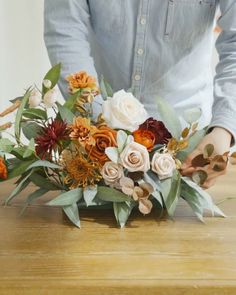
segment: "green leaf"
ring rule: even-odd
[[[81,91],[79,91],[77,92],[68,98],[64,104],[63,107],[68,109],[74,113],[75,111],[75,104],[77,100],[80,96],[81,95]]]
[[[42,131],[42,127],[36,123],[34,122],[29,122],[31,123],[25,122],[23,123],[22,124],[22,131],[25,137],[29,140],[33,139],[31,138],[36,138],[41,132]]]
[[[203,155],[205,159],[206,159],[212,156],[214,151],[214,145],[212,144],[207,144],[204,148],[204,150]]]
[[[183,117],[187,123],[191,124],[197,122],[200,118],[202,114],[202,110],[199,108],[193,108],[191,109],[185,110],[183,114]]]
[[[36,167],[42,167],[54,169],[61,169],[61,166],[58,165],[45,160],[39,160],[37,161],[36,161],[30,165],[27,169],[28,170],[29,170]]]
[[[9,139],[5,138],[1,138],[0,141],[0,150],[4,152],[9,153],[11,152],[15,144],[16,143],[11,142]]]
[[[55,191],[63,189],[63,187],[59,186],[57,183],[50,181],[51,180],[37,173],[35,173],[30,176],[30,180],[37,186],[41,188],[43,188],[51,191]]]
[[[97,192],[97,186],[93,186],[95,187],[88,187],[84,189],[83,193],[84,199],[86,203],[87,206],[90,206],[94,205],[94,201],[93,203],[95,196],[96,198]]]
[[[22,174],[26,171],[27,171],[27,168],[36,160],[30,160],[26,161],[18,161],[20,162],[16,165],[12,165],[14,166],[10,169],[8,176],[8,180],[13,178],[17,177]]]
[[[47,118],[47,114],[46,111],[42,110],[43,109],[29,108],[31,109],[24,110],[22,116],[26,118],[33,119],[45,120],[46,122]]]
[[[68,206],[73,204],[77,202],[81,199],[83,195],[83,191],[82,188],[78,188],[73,190],[65,192],[59,195],[59,196],[47,203],[47,205],[52,206]]]
[[[156,102],[157,100],[158,114],[159,114],[161,119],[164,123],[167,129],[171,132],[172,136],[178,139],[181,137],[182,129],[181,124],[176,112],[170,104],[165,100],[159,97],[157,97]]]
[[[81,227],[79,215],[79,211],[78,207],[76,203],[74,203],[68,206],[64,206],[63,209],[63,210],[72,223],[78,227],[79,228]]]
[[[5,200],[5,205],[7,205],[21,192],[28,186],[30,182],[29,178],[31,174],[32,172],[33,174],[32,170],[28,175],[24,177],[14,190],[12,192],[9,197]]]
[[[123,150],[126,144],[128,136],[126,132],[122,130],[119,130],[117,133],[117,141],[118,151],[120,154]]]
[[[108,97],[112,97],[113,96],[113,92],[112,88],[109,83],[105,80],[103,76],[101,78],[100,84],[100,88],[101,94],[104,100],[107,100]]]
[[[211,197],[208,193],[195,183],[188,178],[186,177],[182,177],[181,190],[181,196],[183,196],[186,201],[188,201],[189,205],[191,206],[190,202],[194,200],[194,207],[198,206],[198,211],[203,213],[201,214],[203,215],[204,210],[209,210],[207,211],[211,212],[212,216],[218,216],[225,217],[225,215],[213,202]],[[187,195],[187,200],[186,198]]]
[[[113,205],[114,212],[117,222],[122,229],[125,225],[135,205],[134,206],[134,202],[127,204],[126,202],[120,203],[114,202]]]
[[[105,149],[105,153],[110,160],[115,163],[118,163],[119,156],[118,149],[115,147],[108,147]]]
[[[27,158],[33,155],[35,151],[35,143],[34,138],[32,138],[29,143],[28,147],[25,151],[23,155],[23,158]]]
[[[20,215],[23,215],[27,207],[37,199],[42,196],[48,192],[48,190],[46,189],[39,188],[39,189],[31,193],[27,198],[25,202],[25,204],[21,211]]]
[[[46,75],[43,80],[50,80],[52,83],[51,88],[46,88],[43,84],[43,89],[42,91],[43,95],[49,90],[55,87],[58,82],[59,78],[60,78],[61,68],[61,63],[60,63],[56,65],[51,68]]]
[[[61,115],[61,119],[69,124],[73,123],[73,122],[75,115],[67,108],[63,106],[59,103],[58,102],[56,103],[59,111],[60,117]]]
[[[204,137],[206,133],[206,130],[205,129],[197,131],[196,131],[194,135],[192,135],[189,139],[189,144],[187,148],[183,151],[182,151],[177,154],[177,158],[181,161],[184,162],[184,161],[190,153],[191,154],[200,143]]]
[[[180,175],[178,171],[176,171],[173,175],[173,177],[162,181],[161,183],[162,189],[161,191],[165,205],[166,208],[169,215],[169,216],[173,216],[177,205],[180,194],[180,183],[181,179]]]
[[[113,202],[123,202],[130,201],[131,199],[130,197],[115,189],[108,187],[102,186],[98,186],[98,192],[97,197],[102,200],[104,201]]]
[[[29,89],[25,94],[18,109],[15,119],[15,136],[17,141],[20,141],[21,127],[21,122],[22,116],[24,109],[26,106],[28,102],[30,95],[31,91]]]

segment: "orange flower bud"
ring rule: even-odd
[[[8,176],[7,169],[6,165],[3,158],[0,157],[0,179],[6,180]]]

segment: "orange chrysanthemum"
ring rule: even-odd
[[[88,158],[80,152],[79,151],[75,151],[65,150],[62,155],[62,160],[65,166],[65,169],[67,174],[64,179],[65,183],[68,185],[70,189],[74,189],[79,187],[83,187],[84,188],[88,186],[93,186],[97,183],[102,179],[102,177],[100,173],[100,168],[99,163]]]
[[[116,139],[117,133],[115,130],[110,128],[106,126],[102,126],[94,133],[93,137],[95,141],[95,145],[91,146],[92,145],[87,145],[85,146],[86,150],[89,155],[90,158],[94,160],[99,161],[99,163],[103,165],[105,162],[109,160],[106,154],[105,153],[105,149],[108,147],[116,147],[117,143]]]
[[[133,132],[134,140],[136,142],[146,147],[148,151],[151,151],[153,149],[155,142],[155,136],[151,131],[147,130],[144,130],[140,129]]]
[[[6,180],[8,176],[7,168],[3,158],[0,157],[0,179]]]
[[[90,89],[96,88],[96,78],[88,75],[85,71],[80,71],[80,72],[73,74],[69,75],[66,79],[69,83],[69,90],[73,93],[81,89],[86,88],[92,88]]]
[[[74,141],[76,141],[83,146],[87,145],[85,144],[93,145],[95,144],[95,140],[94,140],[93,136],[97,130],[97,128],[96,127],[91,125],[91,123],[90,119],[81,117],[77,117],[76,119],[75,117],[73,124],[69,127],[70,131],[70,138]]]

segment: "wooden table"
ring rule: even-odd
[[[118,229],[114,217],[110,211],[81,211],[82,227],[81,231],[70,224],[59,208],[50,208],[42,205],[42,201],[31,206],[23,217],[19,217],[20,208],[23,202],[24,194],[9,207],[0,207],[0,294],[6,295],[11,294],[51,294],[55,295],[66,294],[98,295],[129,294],[157,294],[162,295],[189,294],[193,295],[198,294],[236,294],[236,198],[236,173],[231,171],[211,191],[216,202],[229,198],[233,198],[222,203],[220,207],[229,217],[225,219],[219,218],[206,218],[206,225],[202,224],[196,220],[191,211],[183,202],[179,204],[175,220],[156,220],[156,211],[149,216],[144,217],[136,213],[132,215],[130,221],[125,229]],[[3,200],[12,189],[12,184],[1,184],[0,199]]]

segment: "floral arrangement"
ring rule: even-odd
[[[58,93],[55,87],[60,76],[61,65],[57,64],[49,71],[43,80],[42,89],[35,87],[28,89],[23,97],[19,97],[11,101],[12,105],[0,114],[0,118],[4,118],[12,112],[16,112],[14,126],[14,136],[9,132],[9,128],[14,124],[10,122],[0,125],[0,181],[5,181],[18,177],[15,188],[4,204],[8,204],[32,182],[37,189],[26,198],[23,212],[29,204],[51,191],[58,191],[58,196],[46,204],[50,206],[61,206],[68,217],[76,226],[80,227],[79,209],[91,206],[106,206],[113,208],[116,220],[121,227],[125,225],[132,210],[137,207],[140,212],[145,215],[150,213],[155,205],[173,217],[179,198],[183,198],[190,206],[198,218],[203,221],[204,211],[208,211],[213,215],[224,216],[223,212],[214,204],[210,196],[201,186],[206,180],[208,176],[205,168],[209,165],[216,171],[221,171],[225,169],[229,161],[234,165],[236,161],[236,154],[214,155],[214,147],[210,145],[206,146],[204,154],[197,156],[192,163],[197,168],[195,173],[190,177],[181,176],[181,166],[188,154],[194,150],[205,134],[207,130],[198,130],[198,121],[202,112],[198,109],[187,110],[183,115],[186,122],[186,128],[182,130],[179,119],[170,105],[160,98],[156,99],[160,117],[159,120],[149,117],[143,105],[129,92],[122,90],[114,93],[108,83],[102,78],[99,89],[96,83],[96,79],[83,72],[76,73],[67,77],[70,95],[63,105],[58,102]],[[103,96],[102,112],[98,117],[94,118],[93,110],[98,94]]]

